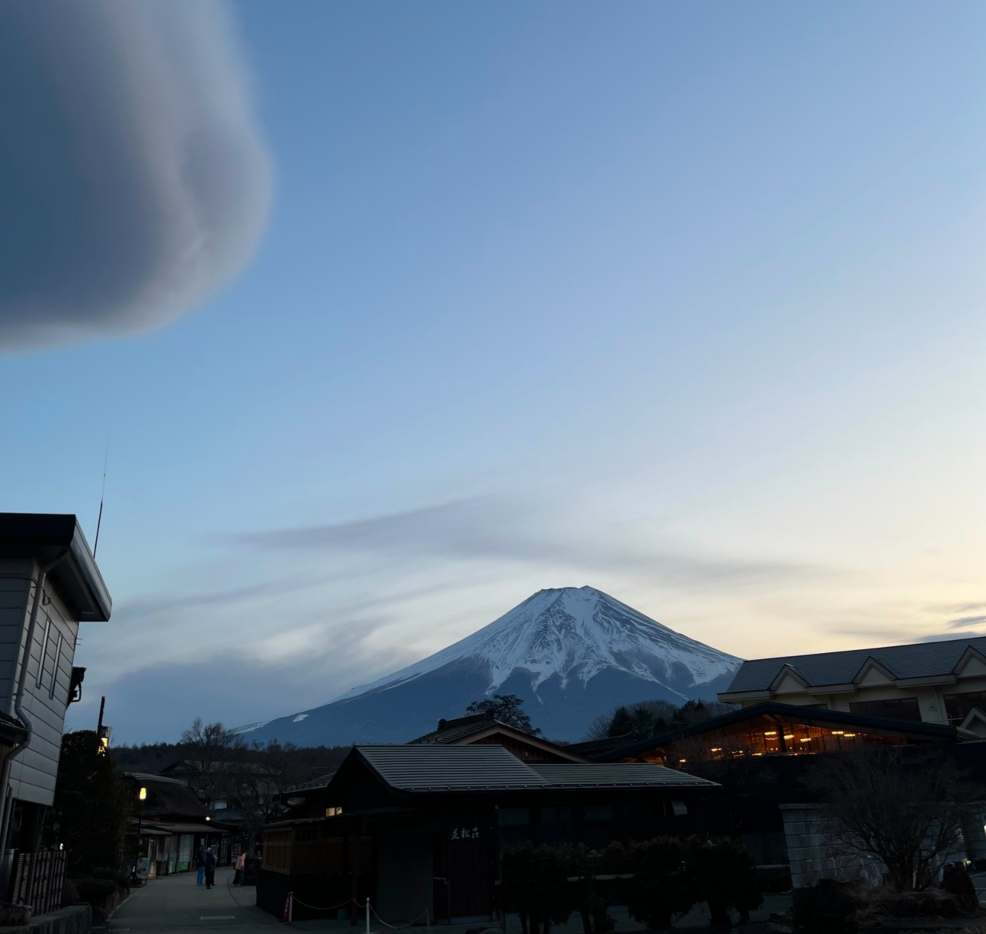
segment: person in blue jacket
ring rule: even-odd
[[[204,847],[200,847],[198,851],[196,860],[197,872],[197,885],[204,885],[205,881],[205,856],[206,856]]]
[[[204,865],[205,873],[205,882],[207,890],[215,886],[215,872],[217,864],[217,859],[211,847],[206,852]]]

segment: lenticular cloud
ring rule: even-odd
[[[249,103],[247,74],[239,50],[231,11],[222,0],[147,0],[113,4],[102,0],[47,0],[43,3],[11,3],[0,6],[0,112],[3,116],[0,150],[0,346],[43,344],[131,332],[159,326],[202,304],[243,267],[254,250],[268,211],[271,173],[268,155]]]

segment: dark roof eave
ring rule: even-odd
[[[107,588],[76,517],[69,514],[0,513],[0,554],[10,557],[32,557],[41,564],[58,559],[51,575],[58,580],[78,612],[81,622],[104,622],[109,620],[112,610],[112,601]]]
[[[959,740],[959,733],[955,727],[918,721],[909,721],[869,716],[806,706],[766,702],[727,713],[680,730],[651,737],[599,756],[599,762],[613,762],[651,749],[670,745],[683,739],[739,723],[766,714],[789,717],[807,722],[814,720],[831,723],[844,723],[880,731],[938,738],[944,740]]]

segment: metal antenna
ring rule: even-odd
[[[108,460],[109,438],[107,436],[104,458],[104,468],[102,482],[101,496],[95,538],[93,550],[93,556],[95,559],[97,553],[103,510],[106,482]]]

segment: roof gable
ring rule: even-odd
[[[853,679],[853,683],[859,686],[873,686],[892,685],[897,677],[889,668],[871,655],[865,661]]]
[[[793,667],[785,664],[780,670],[774,680],[769,687],[772,692],[781,693],[802,693],[808,687],[808,683],[804,677]]]
[[[965,650],[953,670],[957,677],[973,677],[986,675],[986,655],[975,646],[970,644]]]
[[[960,729],[971,733],[979,737],[986,738],[986,715],[977,708],[973,708],[964,719],[961,724]]]

